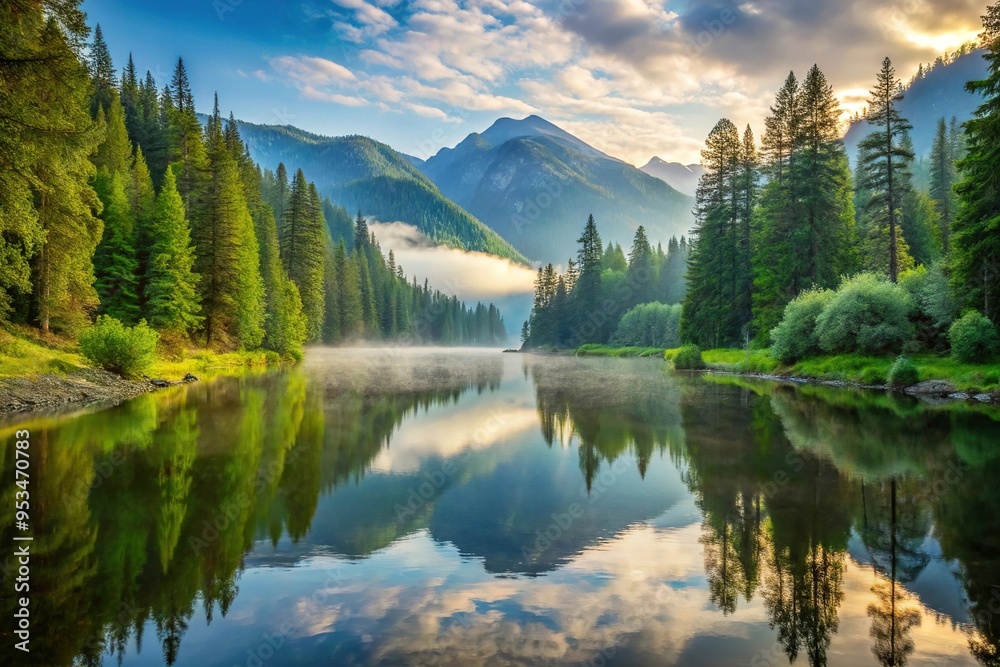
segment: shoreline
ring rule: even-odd
[[[103,370],[88,368],[81,368],[65,374],[44,374],[33,376],[0,376],[0,414],[7,415],[21,414],[73,407],[85,407],[104,404],[110,407],[165,386],[171,386],[178,383],[150,380],[132,381]]]

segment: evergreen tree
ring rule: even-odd
[[[137,279],[137,264],[135,256],[134,217],[126,191],[123,175],[119,172],[109,173],[102,168],[95,185],[103,206],[102,218],[104,222],[103,237],[95,252],[96,287],[100,302],[100,312],[109,315],[126,323],[138,321],[139,309]]]
[[[131,207],[134,219],[134,232],[138,278],[137,282],[140,310],[144,309],[145,301],[146,280],[148,272],[150,251],[152,244],[151,232],[155,216],[155,203],[156,195],[148,166],[141,148],[137,146],[132,165],[129,193]]]
[[[194,331],[201,323],[200,308],[197,291],[198,277],[193,271],[195,255],[188,222],[185,217],[183,203],[178,192],[172,170],[168,170],[156,200],[153,220],[148,232],[150,247],[147,277],[145,314],[151,326],[160,329],[168,329],[187,335]]]
[[[738,252],[741,233],[740,214],[744,209],[740,187],[743,146],[738,130],[730,120],[724,118],[713,129],[701,154],[706,171],[699,184],[696,197],[696,221],[687,277],[688,286],[682,312],[682,337],[703,346],[712,347],[733,343],[742,339],[742,331],[748,322],[742,316],[740,309],[732,307],[738,298],[737,291],[741,282],[741,273],[749,271],[749,267],[740,266]]]
[[[378,315],[375,296],[368,259],[364,252],[358,250],[351,259],[357,264],[357,273],[359,277],[359,288],[362,311],[362,325],[366,336],[377,338],[380,332]]]
[[[860,144],[864,157],[863,165],[865,185],[872,193],[867,205],[866,213],[872,218],[871,230],[881,238],[883,226],[888,239],[888,276],[893,282],[897,281],[901,268],[900,258],[905,252],[900,243],[899,217],[905,190],[900,184],[901,175],[913,159],[913,153],[904,147],[901,140],[912,127],[899,113],[898,104],[903,98],[902,87],[889,58],[885,58],[875,86],[871,91],[867,120],[872,127],[880,128],[867,136]]]
[[[984,79],[968,83],[966,87],[969,92],[981,95],[984,99],[972,119],[965,124],[966,154],[958,165],[962,177],[956,188],[959,205],[951,236],[952,254],[950,259],[953,283],[959,297],[966,305],[979,309],[996,324],[1000,324],[1000,200],[1000,182],[996,179],[1000,171],[1000,3],[995,3],[988,8],[984,19],[980,42],[986,49],[984,56],[988,64],[988,76]]]
[[[637,229],[629,256],[629,262],[626,274],[626,278],[628,289],[626,302],[621,309],[626,310],[640,303],[647,303],[655,300],[654,293],[657,275],[655,257],[646,235],[644,227],[640,225]]]
[[[173,74],[172,83],[164,92],[162,113],[169,129],[169,141],[168,162],[180,168],[175,174],[178,190],[185,204],[185,210],[194,225],[200,224],[199,218],[204,207],[201,201],[209,176],[205,143],[208,136],[208,127],[203,138],[201,125],[195,113],[194,104],[183,60],[179,58]],[[218,117],[217,101],[213,116]]]
[[[938,123],[937,130],[932,146],[931,157],[931,173],[930,196],[938,213],[941,242],[944,252],[948,252],[950,245],[950,232],[955,216],[957,204],[954,188],[957,178],[955,163],[957,158],[954,154],[954,144],[946,126],[945,118],[941,118]]]
[[[107,109],[111,102],[112,94],[115,89],[115,74],[112,59],[99,22],[95,27],[93,43],[90,45],[89,64],[92,85],[91,114],[95,117],[99,109]]]
[[[247,204],[237,163],[225,143],[217,107],[206,128],[209,163],[209,180],[207,184],[205,204],[197,221],[192,222],[196,251],[196,271],[201,277],[199,284],[202,302],[206,345],[250,349],[258,346],[263,340],[264,303],[263,284],[259,268],[259,248],[252,219]],[[183,171],[183,163],[177,166]]]
[[[289,200],[280,231],[281,254],[286,271],[297,287],[302,301],[307,324],[307,338],[311,341],[319,341],[322,336],[324,319],[325,299],[323,291],[323,274],[325,265],[326,233],[320,200],[314,185],[307,183],[303,172],[300,168],[296,173],[292,185]]]
[[[595,311],[595,307],[599,302],[601,294],[601,279],[603,252],[604,248],[593,215],[589,215],[583,232],[578,241],[580,245],[577,258],[580,273],[574,289],[570,308],[572,312],[572,325],[581,342],[602,342],[609,333],[609,326]]]
[[[338,291],[338,330],[341,337],[348,340],[364,335],[364,322],[359,271],[357,262],[348,256],[344,242],[340,241],[337,246],[334,258],[334,263],[336,270],[336,283]]]
[[[770,331],[779,321],[785,305],[803,291],[813,286],[834,287],[842,274],[857,267],[854,252],[854,213],[849,164],[839,131],[840,110],[832,89],[822,72],[814,64],[800,87],[792,74],[786,81],[766,122],[768,130],[764,137],[765,173],[770,177],[761,195],[759,229],[755,232],[753,297],[754,327],[758,339],[766,343]]]

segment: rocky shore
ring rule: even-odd
[[[46,410],[71,406],[80,407],[93,404],[117,404],[155,389],[180,383],[161,380],[146,380],[132,381],[102,370],[92,369],[81,369],[64,375],[49,374],[31,377],[0,377],[0,414]],[[197,380],[193,375],[188,375],[184,381],[189,382]]]

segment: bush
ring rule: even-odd
[[[671,348],[679,345],[679,329],[681,310],[681,305],[666,305],[656,302],[636,306],[624,314],[609,342],[613,346],[622,347],[629,346]]]
[[[685,345],[679,349],[673,359],[674,369],[683,370],[700,370],[706,367],[705,363],[703,359],[701,349],[695,345]]]
[[[817,318],[832,299],[834,293],[829,290],[811,290],[803,293],[786,306],[782,320],[771,332],[772,345],[771,354],[781,362],[788,363],[819,354],[820,348],[815,333]]]
[[[887,376],[887,383],[896,387],[907,387],[916,384],[919,380],[918,369],[910,359],[901,356],[896,359]]]
[[[917,337],[923,348],[946,350],[948,329],[953,322],[957,313],[957,308],[947,276],[940,264],[935,264],[929,269],[923,266],[904,272],[899,279],[899,284],[913,299],[917,308],[914,319]]]
[[[948,336],[951,347],[951,356],[959,361],[969,363],[984,363],[990,361],[1000,353],[1000,336],[991,321],[976,311],[971,310],[967,312],[950,327]]]
[[[914,328],[909,318],[915,307],[913,299],[905,290],[882,277],[871,274],[862,274],[846,281],[837,291],[817,318],[815,334],[821,349],[825,352],[833,354],[856,352],[872,356],[890,353],[898,353],[911,344],[914,338]]]
[[[81,333],[79,342],[82,354],[92,363],[106,370],[128,378],[137,378],[147,371],[155,360],[155,352],[158,339],[158,334],[147,326],[144,320],[134,327],[126,327],[118,320],[109,316],[100,316],[94,325]]]

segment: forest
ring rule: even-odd
[[[217,98],[207,122],[199,121],[185,63],[179,57],[169,82],[161,86],[148,71],[141,77],[131,58],[119,74],[99,24],[91,35],[78,2],[5,3],[0,10],[0,24],[12,27],[0,37],[0,274],[0,326],[49,340],[73,341],[87,330],[105,346],[143,339],[174,348],[192,345],[218,351],[263,349],[298,358],[304,344],[367,340],[421,343],[490,345],[507,340],[503,320],[494,304],[469,306],[406,275],[391,251],[385,256],[360,210],[354,221],[346,210],[321,196],[302,170],[262,170],[251,159],[232,114],[223,119]]]
[[[979,45],[988,63],[988,79],[969,82],[965,90],[983,99],[973,119],[963,124],[941,117],[929,160],[917,161],[909,134],[912,127],[897,109],[906,92],[889,58],[884,59],[870,94],[865,118],[873,130],[860,144],[853,169],[842,138],[841,109],[830,83],[817,65],[801,80],[791,72],[777,93],[759,145],[751,126],[741,131],[729,119],[721,119],[708,136],[701,160],[707,171],[697,187],[695,227],[686,241],[671,242],[667,252],[652,251],[643,229],[639,227],[627,262],[609,260],[592,217],[580,238],[577,260],[560,276],[550,266],[539,272],[533,312],[521,331],[526,347],[577,347],[588,342],[671,348],[683,342],[706,348],[745,347],[769,348],[777,359],[787,362],[820,354],[946,352],[965,362],[986,362],[1000,353],[1000,187],[995,176],[1000,170],[1000,4],[989,7]],[[914,175],[927,172],[926,187]]]

